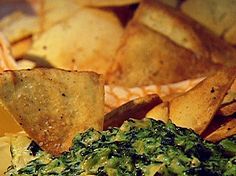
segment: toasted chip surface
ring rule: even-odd
[[[107,77],[108,82],[128,87],[152,84],[164,84],[176,82],[187,79],[200,77],[209,75],[222,66],[226,66],[230,67],[236,65],[236,50],[229,44],[217,37],[195,21],[182,13],[178,10],[163,4],[156,0],[143,0],[138,7],[133,18],[130,22],[127,28],[126,28],[116,55]]]
[[[74,0],[69,0],[71,1],[65,0],[43,0],[42,2],[42,6],[40,10],[39,16],[40,24],[41,31],[45,31],[56,24],[61,22],[65,20],[71,16],[76,13],[77,10],[79,10],[79,6],[76,4]]]
[[[236,74],[236,69],[224,69],[219,71],[215,74],[207,78],[200,83],[195,87],[186,93],[170,101],[170,118],[175,124],[179,126],[193,129],[196,132],[200,134],[203,132],[211,121],[222,102],[225,95],[232,84],[235,78]]]
[[[124,104],[110,112],[105,115],[104,120],[104,129],[106,129],[109,127],[120,127],[123,123],[125,121],[129,119],[129,118],[140,119],[144,118],[147,112],[151,110],[154,107],[162,102],[162,101],[158,95],[154,94],[150,94],[143,97],[137,98]]]
[[[236,25],[236,1],[234,0],[221,1],[217,0],[186,0],[181,6],[182,11],[197,21],[205,26],[217,35],[219,36],[223,36],[226,40],[227,41],[233,44],[235,44],[235,39],[236,35],[230,32],[230,39],[228,36],[229,31],[231,31],[232,27]]]
[[[159,85],[164,84],[176,82],[183,80],[187,78],[196,78],[213,71],[219,67],[219,65],[210,63],[209,61],[202,59],[197,59],[193,53],[188,50],[177,45],[166,37],[159,33],[153,30],[138,22],[134,21],[129,24],[124,33],[121,43],[111,67],[107,74],[107,78],[108,82],[113,84],[131,87],[136,86],[155,84]]]
[[[3,33],[0,32],[0,72],[5,71],[3,70],[13,69],[17,69],[17,65],[13,57],[12,57],[10,45],[6,37]]]
[[[207,136],[206,137],[205,139],[211,141],[216,142],[228,137],[236,134],[236,119],[234,118],[229,121],[223,124],[217,129]]]
[[[48,62],[53,66],[59,68],[73,70],[84,70],[95,71],[99,73],[104,73],[107,69],[118,46],[121,35],[122,35],[123,29],[118,18],[114,13],[102,10],[89,8],[80,8],[78,12],[66,20],[54,26],[42,34],[38,39],[34,41],[32,47],[28,52],[26,58],[38,58],[42,60],[46,60]]]
[[[164,102],[160,104],[151,109],[146,115],[146,118],[152,118],[156,120],[160,120],[166,123],[167,121],[168,123],[169,117],[169,104],[168,102]]]
[[[91,127],[101,130],[103,125],[103,83],[102,79],[98,74],[90,72],[73,72],[55,69],[35,69],[33,70],[7,71],[0,75],[0,99],[4,105],[15,118],[32,139],[36,141],[43,149],[53,154],[58,154],[66,150],[70,147],[72,140],[76,133],[83,131]]]
[[[236,50],[231,46],[224,41],[214,35],[205,28],[198,23],[182,13],[180,11],[165,5],[155,0],[144,0],[141,4],[136,12],[135,16],[135,20],[137,20],[148,26],[154,30],[168,37],[175,43],[195,53],[196,56],[199,60],[201,56],[206,60],[212,61],[214,63],[218,63],[229,66],[236,65],[236,61],[235,58],[236,54]]]
[[[17,12],[14,12],[8,16],[4,17],[0,22],[0,30],[7,36],[8,40],[12,43],[20,40],[30,36],[37,32],[38,32],[39,28],[38,22],[38,18],[36,16],[30,15],[25,14],[19,11],[15,11]]]

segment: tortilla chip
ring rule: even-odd
[[[5,70],[13,69],[13,70],[17,68],[17,65],[13,57],[12,57],[10,45],[4,34],[3,35],[0,31],[0,72],[4,71]]]
[[[147,112],[151,110],[154,107],[162,102],[160,98],[156,94],[152,94],[144,97],[141,97],[128,102],[110,112],[105,115],[104,120],[104,130],[105,130],[109,127],[120,127],[123,123],[124,121],[130,119],[128,118],[140,119],[144,118]]]
[[[178,10],[165,5],[155,0],[143,0],[136,12],[134,19],[167,37],[172,41],[178,45],[191,51],[195,54],[197,59],[207,60],[213,63],[217,64],[221,64],[227,66],[236,66],[236,51],[233,47],[223,40],[222,40],[214,35],[205,28],[195,21],[182,13]]]
[[[168,102],[164,102],[160,104],[155,107],[148,112],[145,117],[148,118],[152,118],[156,120],[160,120],[166,123],[167,121],[168,123],[169,117],[169,104]]]
[[[229,121],[228,121],[220,126],[220,127],[207,136],[205,139],[213,142],[216,142],[228,137],[236,134],[236,119],[234,118],[233,118]]]
[[[106,79],[108,83],[129,87],[133,87],[154,84],[159,85],[182,81],[189,78],[193,78],[200,77],[207,74],[214,72],[220,65],[210,63],[206,60],[202,59],[196,59],[195,55],[190,51],[174,43],[166,37],[159,33],[153,30],[138,22],[131,21],[125,31],[121,42],[115,58],[111,66],[106,75]]]
[[[17,124],[14,118],[10,112],[1,104],[3,103],[0,103],[0,125],[1,123],[0,128],[0,136],[2,136],[7,133],[15,133],[21,131],[22,131],[22,129],[18,123]]]
[[[201,24],[205,26],[210,30],[216,34],[217,36],[221,36],[225,38],[227,42],[234,43],[235,45],[235,41],[231,39],[236,39],[236,35],[231,32],[231,35],[226,37],[226,36],[230,30],[231,31],[232,27],[232,26],[236,25],[236,4],[234,0],[219,1],[215,0],[186,0],[181,6],[181,10],[186,14],[197,21]]]
[[[79,9],[79,7],[74,1],[70,0],[43,0],[42,3],[42,7],[39,12],[39,16],[41,32],[44,31],[48,30],[51,27],[60,22],[62,22],[70,17],[76,13]]]
[[[4,176],[4,174],[7,170],[7,169],[11,164],[11,159],[12,159],[10,151],[10,137],[0,137],[0,156],[3,160],[4,158],[4,162],[0,162],[0,175],[3,176]]]
[[[195,87],[189,91],[182,95],[170,101],[170,120],[178,126],[189,128],[193,129],[196,132],[200,134],[203,132],[211,121],[221,104],[223,100],[225,95],[232,84],[236,76],[236,69],[224,69],[219,71],[215,74],[207,78],[200,83]]]
[[[2,31],[7,37],[10,42],[11,43],[16,42],[22,39],[30,36],[38,32],[39,28],[38,22],[38,18],[36,16],[30,15],[25,14],[19,11],[17,11],[3,18],[0,22],[0,31]]]
[[[12,54],[15,59],[19,59],[20,58],[30,49],[32,42],[32,38],[30,37],[28,38],[26,38],[19,41],[11,45]]]
[[[223,102],[222,102],[220,107],[217,113],[217,115],[224,116],[229,116],[233,115],[236,111],[236,96],[235,85],[236,81],[235,79],[233,84],[234,85],[232,85],[230,90],[229,90],[224,98]]]
[[[236,114],[236,101],[232,102],[226,105],[224,105],[219,109],[218,114],[224,116],[229,116],[234,114],[235,112]]]
[[[75,72],[52,69],[36,69],[32,70],[6,71],[0,75],[0,99],[4,105],[15,118],[16,120],[29,135],[34,140],[44,149],[48,152],[54,154],[58,154],[69,149],[73,139],[76,134],[92,127],[98,130],[102,130],[103,124],[103,83],[102,79],[99,75],[92,72]]]
[[[51,65],[57,68],[77,70],[95,71],[99,73],[104,73],[107,69],[113,57],[118,46],[121,35],[122,35],[123,29],[117,17],[113,13],[102,10],[86,8],[81,8],[78,12],[71,17],[61,23],[58,24],[48,30],[42,34],[39,38],[35,40],[31,48],[26,55],[25,58],[30,60],[34,58],[48,61]]]
[[[154,0],[143,0],[138,7],[133,18],[129,24],[125,31],[113,62],[106,78],[108,83],[127,87],[140,86],[154,84],[166,84],[210,75],[218,69],[224,66],[233,67],[231,66],[236,66],[236,50],[229,44],[214,35],[195,21],[185,15],[178,10]]]

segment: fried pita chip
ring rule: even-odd
[[[8,16],[4,17],[0,22],[0,31],[2,31],[7,37],[10,42],[11,43],[16,42],[22,39],[30,36],[38,32],[39,28],[38,22],[38,18],[36,16],[25,14],[19,11],[15,12],[14,12]]]
[[[229,121],[228,121],[220,126],[220,127],[204,138],[207,140],[214,142],[216,142],[231,136],[236,134],[236,119],[234,118],[233,118]]]
[[[155,0],[143,0],[136,12],[134,19],[167,37],[172,41],[178,45],[191,51],[195,54],[198,59],[201,59],[201,57],[205,60],[212,61],[210,62],[221,64],[228,66],[236,66],[236,50],[230,45],[223,40],[222,40],[211,33],[205,28],[198,23],[182,13],[178,10],[165,5]]]
[[[167,121],[168,123],[169,117],[169,104],[168,102],[164,102],[160,104],[155,107],[148,112],[145,117],[148,118],[152,118],[156,120],[160,120],[166,123]]]
[[[3,158],[4,158],[4,162],[1,162],[0,165],[0,175],[3,176],[4,176],[4,174],[7,170],[7,169],[11,164],[12,156],[11,158],[10,147],[10,137],[0,137],[0,157]]]
[[[14,69],[12,70],[17,69],[17,65],[13,57],[12,57],[10,45],[4,34],[3,35],[0,31],[0,72],[4,71],[5,70]]]
[[[236,5],[235,0],[220,1],[214,0],[186,0],[181,6],[181,10],[186,14],[197,21],[201,24],[205,26],[210,30],[216,34],[217,36],[221,36],[225,38],[229,43],[235,44],[236,40],[231,40],[236,38],[236,35],[231,32],[231,30],[235,25],[236,27]],[[226,36],[230,31],[230,35],[226,37]]]
[[[0,103],[0,125],[1,123],[0,128],[0,136],[2,136],[6,134],[7,133],[15,133],[21,131],[22,131],[22,129],[18,123],[17,124],[14,118],[10,112],[1,104],[3,103]]]
[[[58,23],[62,22],[67,19],[73,15],[79,10],[79,6],[74,1],[70,0],[43,0],[42,3],[42,7],[39,12],[39,16],[41,32],[44,31],[48,30],[51,27]]]
[[[235,112],[236,114],[236,101],[232,102],[228,104],[224,105],[219,109],[218,114],[224,116],[229,116],[234,114]]]
[[[30,60],[33,58],[35,58],[47,61],[53,66],[57,68],[67,69],[71,70],[84,70],[95,71],[99,73],[104,73],[107,69],[114,55],[119,43],[119,41],[123,31],[123,28],[118,19],[112,12],[108,12],[103,10],[86,8],[82,8],[75,14],[69,18],[65,21],[54,26],[45,32],[36,40],[34,42],[31,49],[26,54],[25,58]]]
[[[207,78],[200,83],[192,89],[184,94],[170,101],[170,118],[172,122],[179,126],[193,129],[193,130],[199,134],[203,132],[211,121],[222,102],[225,95],[232,84],[235,78],[236,74],[236,69],[224,69],[219,71],[215,74]]]
[[[104,118],[104,130],[105,130],[109,127],[120,127],[123,123],[124,121],[129,119],[130,118],[140,119],[144,118],[147,112],[149,111],[158,104],[159,104],[162,102],[160,98],[155,94],[151,94],[153,95],[146,95],[148,96],[138,98],[128,102],[124,104],[112,111],[106,114]]]
[[[16,120],[29,135],[34,140],[44,149],[50,153],[54,154],[58,154],[69,149],[73,139],[76,134],[92,127],[98,130],[102,130],[103,124],[103,83],[102,79],[99,75],[92,72],[75,72],[53,69],[35,69],[33,70],[7,71],[2,73],[0,76],[0,99],[3,104],[15,118]]]
[[[161,34],[153,30],[138,22],[131,21],[125,31],[121,42],[114,60],[111,66],[106,75],[106,79],[108,83],[113,84],[129,87],[146,85],[155,84],[159,85],[176,82],[184,80],[188,78],[193,78],[200,77],[204,74],[212,73],[220,66],[212,63],[202,59],[196,59],[195,55],[190,51],[177,45],[167,38]]]
[[[32,44],[32,37],[28,37],[28,38],[23,39],[15,43],[11,44],[11,48],[13,57],[16,59],[18,59],[22,57],[30,48]]]
[[[133,18],[126,29],[123,36],[115,58],[111,67],[107,74],[108,83],[116,84],[129,87],[146,85],[151,84],[164,84],[176,82],[187,79],[195,78],[203,76],[208,76],[216,70],[223,66],[236,66],[236,50],[229,44],[214,35],[198,23],[177,10],[161,3],[156,0],[143,0],[138,7]]]

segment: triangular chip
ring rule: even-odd
[[[138,98],[137,98],[124,104],[110,112],[105,115],[104,120],[104,127],[102,127],[106,130],[109,127],[120,127],[123,123],[125,121],[131,118],[138,119],[143,119],[145,116],[147,112],[148,112],[154,107],[162,102],[162,101],[158,95],[154,94],[151,94],[146,96]]]
[[[225,95],[232,84],[235,78],[236,74],[236,69],[224,69],[219,71],[215,74],[207,78],[200,83],[195,87],[183,95],[173,99],[170,103],[170,118],[175,124],[179,126],[193,129],[196,132],[200,134],[203,132],[211,121],[222,102]]]
[[[202,26],[176,9],[170,7],[155,0],[143,0],[138,7],[133,18],[129,23],[123,35],[112,64],[107,74],[107,82],[114,84],[128,87],[139,86],[154,84],[164,84],[176,82],[188,79],[198,78],[204,76],[208,76],[213,73],[222,66],[236,66],[236,50],[224,41],[214,35]]]
[[[123,31],[123,28],[117,16],[112,12],[98,9],[86,8],[80,8],[74,15],[67,19],[55,25],[48,30],[43,33],[33,42],[32,47],[26,54],[24,58],[31,60],[34,60],[47,62],[54,67],[63,69],[74,70],[78,70],[95,71],[98,73],[105,73],[109,66],[111,62],[119,43],[119,41]]]
[[[70,17],[78,11],[79,7],[73,0],[72,1],[70,0],[43,0],[42,3],[42,7],[40,10],[39,16],[41,28],[42,31],[45,31],[56,24],[61,22],[65,20]]]
[[[36,69],[32,70],[10,71],[3,72],[0,76],[0,99],[4,105],[15,118],[32,139],[36,141],[43,149],[53,154],[58,154],[68,149],[71,145],[72,140],[77,133],[92,127],[98,130],[102,130],[103,124],[103,96],[103,80],[98,74],[91,72],[74,72],[55,69]]]
[[[156,120],[160,120],[166,123],[168,122],[169,118],[169,102],[164,102],[156,106],[152,109],[146,114],[146,118],[151,118]]]
[[[12,43],[16,42],[32,35],[38,32],[39,29],[38,20],[37,16],[25,14],[20,11],[16,11],[7,16],[4,17],[0,22],[0,31],[1,31],[7,36],[8,40]]]
[[[210,141],[215,142],[219,141],[228,137],[236,134],[236,119],[234,118],[229,121],[223,124],[217,129],[207,136],[205,139]]]
[[[232,115],[236,113],[236,101],[235,101],[233,102],[232,102],[228,104],[223,106],[219,109],[218,114],[225,116],[229,116]]]
[[[235,33],[230,34],[230,38],[229,39],[227,34],[228,34],[235,25],[236,27],[236,1],[234,0],[218,1],[220,0],[186,0],[181,6],[181,10],[186,14],[197,21],[201,24],[205,26],[210,30],[216,34],[217,36],[221,36],[225,38],[229,43],[235,44],[235,40],[234,40],[236,36]]]

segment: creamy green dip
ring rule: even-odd
[[[122,176],[157,176],[161,175],[166,176],[173,176],[178,175],[185,176],[189,175],[193,176],[197,175],[212,176],[224,175],[231,176],[236,176],[236,138],[235,136],[215,144],[205,141],[191,130],[177,127],[171,123],[164,124],[163,122],[149,119],[143,120],[128,120],[119,128],[111,128],[106,131],[100,132],[90,129],[83,133],[78,134],[73,141],[73,145],[69,151],[64,153],[60,156],[54,157],[39,150],[36,158],[28,163],[27,166],[18,170],[14,169],[14,164],[8,171],[8,175],[40,175],[75,175]]]

